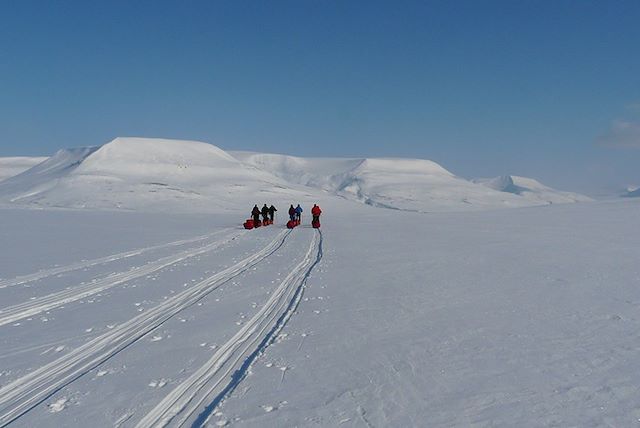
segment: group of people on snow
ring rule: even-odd
[[[260,218],[261,214],[264,222],[268,220],[273,222],[275,213],[277,210],[273,204],[268,208],[266,202],[262,208],[263,209],[258,209],[257,203],[253,208],[251,214],[254,222],[257,223]]]
[[[254,222],[256,223],[260,220],[260,216],[262,216],[264,221],[268,220],[272,223],[274,219],[275,212],[278,211],[274,205],[268,207],[266,202],[260,210],[256,204],[253,208],[251,214]],[[295,208],[291,203],[288,213],[291,221],[300,221],[303,210],[299,203]],[[311,210],[312,217],[314,222],[318,222],[320,215],[322,212],[320,208],[316,203]]]

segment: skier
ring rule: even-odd
[[[299,203],[295,209],[296,217],[296,221],[300,222],[301,218],[301,214],[303,211]]]
[[[277,210],[273,204],[269,207],[269,214],[270,220],[273,224],[274,217],[274,214]]]
[[[256,204],[253,208],[251,214],[252,217],[254,222],[254,225],[257,225],[260,215],[260,211]]]
[[[268,221],[269,209],[265,203],[261,210],[261,212],[263,219],[264,224],[268,224]]]
[[[317,223],[315,222],[319,222],[319,218],[322,212],[319,206],[315,204],[311,210],[312,218],[313,216],[312,222]]]
[[[296,209],[294,208],[292,204],[291,204],[289,209],[288,212],[291,221],[294,221],[296,216]]]

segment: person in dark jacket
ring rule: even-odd
[[[268,220],[269,210],[269,209],[265,203],[261,210],[261,213],[263,218],[263,222],[265,222]]]
[[[272,204],[269,208],[269,214],[270,220],[272,223],[274,219],[274,215],[277,210],[275,206]]]
[[[253,208],[251,214],[252,217],[255,225],[256,224],[259,220],[260,215],[260,211],[256,204]]]
[[[301,220],[301,214],[303,211],[299,203],[295,209],[296,215],[296,220],[299,221]]]
[[[294,221],[296,216],[296,209],[294,208],[292,204],[291,204],[289,209],[288,212],[291,221]]]

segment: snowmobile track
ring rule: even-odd
[[[129,270],[115,274],[111,274],[107,276],[79,286],[65,288],[64,290],[8,307],[0,309],[0,326],[8,324],[64,305],[104,291],[108,289],[132,280],[151,274],[167,267],[218,248],[236,239],[245,232],[231,234],[226,237],[203,246],[181,252]]]
[[[242,381],[253,363],[273,341],[295,312],[301,300],[307,280],[312,271],[322,258],[322,233],[314,233],[308,251],[303,259],[288,275],[271,295],[265,304],[236,334],[217,350],[211,359],[180,384],[170,393],[135,426],[138,428],[172,426],[189,426],[198,427],[206,425],[215,409]]]
[[[272,254],[284,245],[290,231],[284,230],[262,249],[234,265],[215,274],[133,318],[49,363],[0,388],[0,427],[4,427],[16,420],[55,393],[139,340],[183,310],[191,306],[223,284],[241,274]]]
[[[190,244],[195,242],[202,241],[231,229],[224,229],[219,231],[204,235],[188,239],[175,241],[163,244],[127,251],[99,258],[77,262],[64,266],[55,267],[43,270],[30,274],[24,275],[9,279],[0,279],[0,289],[28,283],[52,276],[93,266],[110,263],[119,260],[143,254],[147,252],[169,247]]]

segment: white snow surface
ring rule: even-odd
[[[318,159],[224,151],[206,143],[120,137],[104,146],[65,150],[0,184],[0,427],[295,426],[486,426],[509,427],[570,426],[636,426],[640,418],[640,319],[637,315],[640,304],[640,204],[638,199],[559,205],[582,199],[557,192],[533,180],[512,176],[482,183],[469,182],[428,160],[394,159]],[[280,209],[274,225],[251,230],[240,227],[254,203],[273,203]],[[303,204],[303,225],[290,231],[283,225],[289,203]],[[313,202],[322,206],[322,229],[310,228],[308,214]]]
[[[489,179],[474,179],[473,182],[484,185],[492,189],[502,192],[518,195],[534,203],[540,204],[563,203],[586,202],[593,200],[586,196],[575,193],[556,190],[544,185],[535,179],[517,176],[507,175]]]
[[[4,180],[25,171],[46,160],[46,157],[0,157],[0,181]]]
[[[118,138],[102,146],[61,150],[42,164],[0,183],[0,202],[38,207],[121,209],[130,210],[200,212],[223,211],[273,199],[280,200],[306,200],[311,196],[309,190],[299,187],[295,188],[273,175],[241,163],[220,149],[210,144],[188,141],[141,138]],[[261,197],[254,202],[256,196]]]
[[[41,164],[0,183],[0,204],[21,206],[96,209],[112,209],[183,212],[222,212],[250,207],[255,203],[277,203],[281,205],[295,201],[309,203],[337,196],[374,206],[417,212],[458,211],[519,207],[552,203],[585,201],[589,199],[578,195],[555,191],[533,180],[520,177],[507,177],[510,184],[506,186],[477,184],[454,175],[435,162],[418,159],[367,158],[358,159],[304,158],[280,155],[239,152],[228,153],[213,145],[201,142],[145,138],[118,138],[102,146],[62,150]]]
[[[281,223],[249,231],[239,228],[243,212],[196,214],[109,211],[0,209],[0,392],[0,427],[235,426],[241,427],[324,426],[534,427],[545,426],[636,426],[640,417],[640,317],[640,247],[640,205],[637,199],[488,211],[428,214],[376,208],[335,197],[324,202],[321,233],[305,224],[290,231]]]
[[[342,159],[338,158],[304,158],[284,155],[247,152],[231,152],[237,159],[278,176],[288,181],[322,189],[334,194],[375,206],[418,212],[455,211],[520,207],[553,203],[566,203],[591,200],[581,195],[556,191],[533,180],[522,177],[505,177],[512,184],[515,179],[523,191],[517,192],[503,186],[487,185],[484,181],[472,182],[456,176],[435,162],[421,159],[381,158]]]

